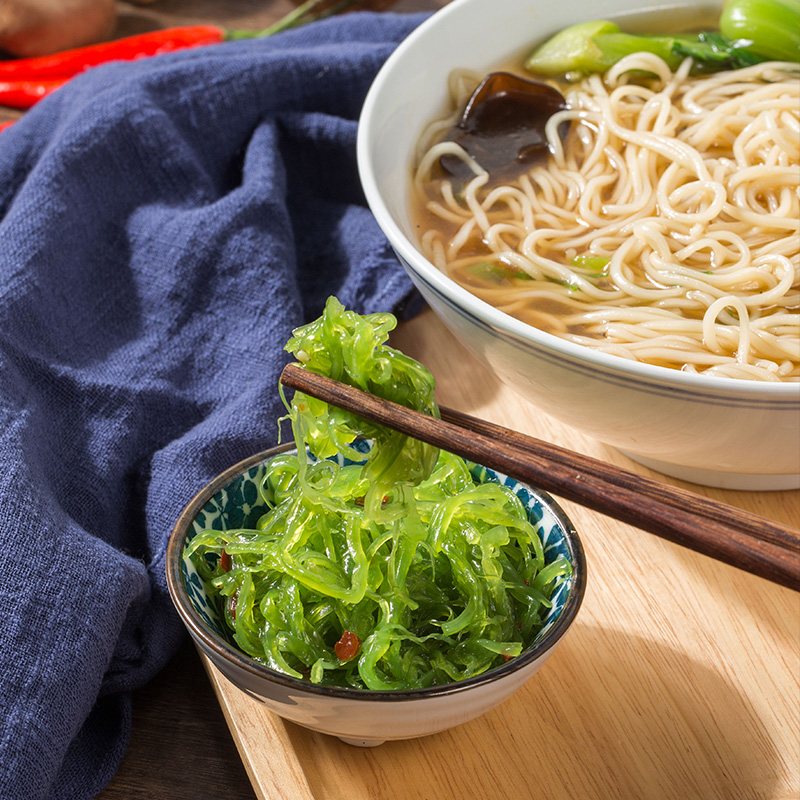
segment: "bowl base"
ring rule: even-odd
[[[338,736],[341,741],[352,746],[366,748],[379,746],[385,743],[385,740],[369,739],[361,739]]]
[[[784,491],[800,489],[800,474],[759,474],[715,471],[684,466],[663,462],[620,449],[621,452],[634,461],[644,466],[672,477],[692,483],[715,488],[742,491]]]

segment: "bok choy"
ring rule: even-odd
[[[603,20],[578,23],[561,31],[534,50],[524,64],[530,72],[577,81],[588,74],[604,72],[624,57],[639,52],[651,52],[661,57],[673,70],[686,57],[693,58],[695,71],[706,72],[740,68],[770,60],[800,62],[800,0],[730,0],[723,8],[719,22],[719,30],[690,34],[636,35],[624,32],[615,23]]]

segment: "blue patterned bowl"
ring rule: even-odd
[[[174,527],[167,550],[167,580],[173,603],[197,646],[230,681],[285,719],[360,746],[373,746],[388,740],[407,739],[435,733],[477,717],[504,701],[541,668],[574,620],[584,596],[586,579],[585,555],[577,533],[562,509],[545,493],[485,467],[474,467],[473,474],[479,482],[502,482],[520,497],[540,535],[548,563],[561,554],[572,563],[573,575],[558,586],[552,598],[552,607],[537,638],[521,655],[484,674],[458,682],[412,691],[369,691],[316,685],[279,673],[250,658],[237,648],[200,574],[185,553],[185,544],[203,529],[253,526],[266,509],[257,490],[268,460],[294,448],[286,444],[255,455],[219,474],[190,501]]]

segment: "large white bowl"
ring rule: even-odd
[[[395,51],[378,75],[366,99],[359,126],[358,159],[361,178],[370,208],[417,288],[450,330],[506,383],[549,414],[628,454],[631,458],[664,473],[693,482],[725,488],[760,490],[800,488],[800,384],[772,384],[692,375],[592,351],[537,330],[481,301],[436,269],[417,249],[410,209],[410,181],[413,149],[425,125],[447,108],[447,75],[457,67],[488,72],[527,50],[535,42],[576,21],[625,15],[658,7],[680,19],[681,9],[697,11],[695,0],[658,5],[651,0],[608,0],[600,6],[590,0],[501,0],[455,0],[416,29]]]

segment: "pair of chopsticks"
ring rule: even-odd
[[[286,386],[433,445],[688,548],[791,589],[800,592],[800,531],[720,502],[629,471],[448,408],[440,407],[441,421],[289,363],[282,372],[281,381]]]

